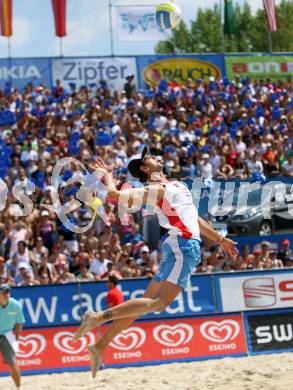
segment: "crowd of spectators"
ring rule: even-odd
[[[284,239],[279,250],[272,245],[269,241],[263,241],[251,251],[248,244],[244,244],[241,249],[241,253],[236,260],[227,259],[224,254],[219,252],[218,248],[214,246],[209,249],[211,250],[202,252],[202,260],[200,265],[195,272],[201,273],[218,272],[225,272],[249,270],[260,270],[288,268],[293,268],[293,254],[290,248],[290,240]]]
[[[163,159],[165,172],[169,178],[188,180],[201,176],[207,180],[281,175],[293,177],[293,156],[292,141],[293,119],[292,80],[274,82],[267,80],[252,82],[248,79],[224,80],[187,80],[185,86],[169,85],[163,80],[157,87],[148,86],[141,91],[136,88],[134,79],[130,74],[122,91],[112,93],[105,83],[77,88],[73,83],[67,90],[58,79],[52,91],[44,85],[35,86],[29,85],[21,92],[13,87],[0,92],[0,180],[1,202],[0,225],[0,283],[8,282],[17,285],[61,283],[107,279],[109,275],[115,275],[119,278],[140,277],[150,277],[156,272],[160,259],[159,249],[149,247],[143,237],[141,215],[130,215],[127,225],[120,223],[115,203],[107,201],[104,206],[110,222],[109,227],[99,216],[90,230],[83,234],[77,234],[67,229],[60,221],[54,212],[41,206],[52,204],[50,188],[52,171],[57,161],[63,157],[72,156],[88,167],[93,156],[100,156],[108,163],[113,165],[115,178],[118,188],[131,178],[127,172],[127,164],[130,157],[138,152],[143,144],[148,144],[152,153]],[[196,272],[206,272],[289,267],[293,264],[292,252],[288,246],[288,254],[282,258],[282,249],[277,253],[254,250],[252,254],[243,249],[243,255],[233,262],[213,247],[203,247],[201,264]],[[13,215],[11,204],[17,203],[12,192],[13,185],[30,180],[35,184],[35,191],[26,191],[33,203],[33,210],[27,217],[17,217]],[[81,207],[70,214],[70,220],[82,227],[92,218],[93,209]],[[72,163],[64,169],[62,179],[65,183],[70,178],[80,178],[84,172],[79,164]],[[76,187],[72,185],[60,189],[60,201],[65,204],[74,198]],[[5,182],[8,188],[6,204],[2,207]]]

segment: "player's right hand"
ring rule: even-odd
[[[236,246],[238,242],[234,242],[234,241],[227,238],[223,238],[220,243],[220,245],[224,252],[230,257],[234,259],[239,255],[239,252]]]

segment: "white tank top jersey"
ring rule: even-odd
[[[186,186],[178,181],[173,181],[166,183],[161,183],[165,188],[165,193],[163,198],[157,205],[154,210],[158,217],[160,226],[168,230],[169,235],[177,235],[187,239],[195,239],[200,241],[200,233],[198,221],[198,212],[193,202],[191,193]]]

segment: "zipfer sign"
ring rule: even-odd
[[[158,85],[163,79],[170,83],[175,83],[182,86],[188,79],[194,80],[201,79],[208,80],[210,76],[218,80],[221,75],[220,69],[215,65],[209,62],[188,57],[180,57],[178,58],[168,58],[159,60],[148,65],[143,69],[142,74],[144,81],[153,85]]]
[[[261,79],[265,79],[269,78],[273,81],[282,79],[286,80],[290,75],[292,78],[293,70],[293,56],[237,56],[225,57],[225,62],[227,75],[229,79],[235,79],[236,74],[242,78],[248,75],[251,80]]]
[[[125,79],[128,74],[134,74],[136,79],[136,65],[134,57],[97,57],[81,58],[75,57],[77,58],[70,58],[56,59],[52,60],[52,74],[53,80],[60,79],[65,87],[68,88],[72,83],[79,87],[85,85],[89,86],[93,83],[96,84],[104,80],[110,88],[116,90],[122,90],[125,82]]]

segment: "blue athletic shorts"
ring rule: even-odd
[[[200,262],[200,243],[198,240],[190,239],[186,239],[182,237],[174,235],[169,235],[163,243],[161,248],[162,254],[160,266],[153,279],[154,280],[159,282],[164,280],[177,285],[184,289],[196,267]]]

